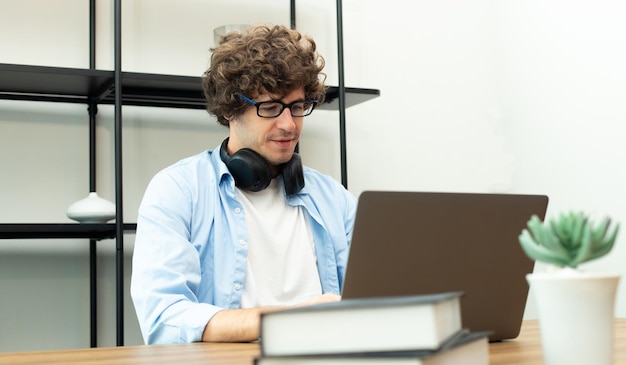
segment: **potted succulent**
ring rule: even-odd
[[[602,257],[611,251],[615,243],[619,230],[619,223],[612,226],[609,217],[596,224],[584,212],[571,212],[562,214],[547,222],[543,222],[536,216],[532,216],[519,236],[519,241],[523,250],[531,259],[549,264],[547,271],[527,274],[527,280],[535,296],[539,320],[545,365],[579,364],[612,365],[612,360],[614,303],[620,275],[586,272],[578,267],[582,263]]]

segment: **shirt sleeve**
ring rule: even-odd
[[[163,172],[156,175],[149,184],[139,209],[131,281],[131,294],[143,336],[147,344],[191,342],[200,341],[206,324],[222,308],[206,303],[200,303],[197,297],[201,279],[200,259],[198,251],[190,241],[193,189],[180,183],[184,179],[177,179]]]

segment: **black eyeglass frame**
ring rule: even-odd
[[[256,107],[257,115],[262,118],[275,118],[279,116],[284,112],[285,108],[288,108],[292,117],[305,117],[311,114],[315,108],[317,104],[317,99],[305,100],[297,100],[289,104],[285,104],[280,101],[276,100],[272,100],[260,102],[256,102],[253,100],[241,94],[236,94],[237,98],[255,107]],[[264,104],[270,104],[268,103],[280,104],[281,108],[279,112],[275,115],[270,116],[268,115],[261,115],[260,111],[260,107]],[[302,115],[294,115],[292,108],[294,105],[300,103],[311,103],[311,108],[306,112]]]

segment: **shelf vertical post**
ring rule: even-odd
[[[115,0],[114,5],[114,75],[115,97],[114,113],[115,125],[114,129],[115,169],[115,191],[116,213],[116,334],[117,332],[116,341],[117,346],[124,346],[124,245],[123,216],[122,163],[122,56],[122,46],[121,48],[122,39],[121,26],[122,28],[121,7],[121,0]]]
[[[97,347],[97,248],[95,239],[90,239],[89,252],[89,258],[90,276],[89,280],[90,294],[90,347]],[[89,192],[96,192],[96,126],[97,104],[93,97],[90,97],[88,105],[89,121]],[[92,70],[96,69],[96,0],[90,0],[89,7],[89,68]]]
[[[295,30],[296,28],[296,0],[290,0],[290,29]],[[299,153],[299,142],[298,142],[295,147],[295,148],[294,152]]]
[[[297,29],[296,28],[296,0],[290,0],[290,28],[293,30]]]
[[[348,184],[347,179],[347,152],[346,143],[345,98],[344,56],[343,53],[343,40],[342,1],[338,0],[336,2],[337,32],[338,56],[338,93],[340,140],[341,179],[343,186],[347,189]]]

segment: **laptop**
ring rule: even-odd
[[[536,213],[543,221],[549,198],[544,195],[371,191],[365,191],[359,196],[354,228],[342,294],[343,299],[437,293],[449,291],[462,291],[461,312],[463,326],[473,331],[491,331],[490,342],[515,338],[519,335],[529,288],[524,275],[533,271],[534,262],[525,255],[518,242],[518,237],[532,215]]]

